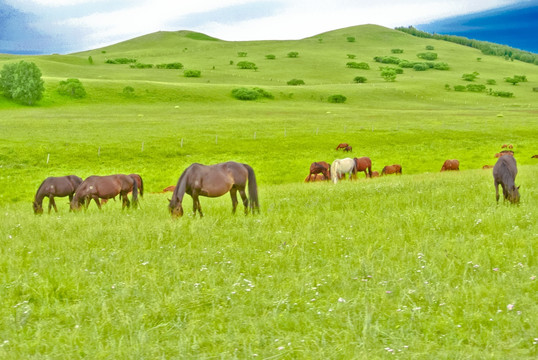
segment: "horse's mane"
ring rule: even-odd
[[[178,196],[181,191],[182,196],[183,195],[184,195],[186,187],[185,179],[187,175],[190,171],[193,165],[195,165],[196,164],[191,164],[188,168],[184,170],[177,182],[176,186],[172,195],[172,199],[174,206],[178,200],[179,202]]]
[[[43,180],[38,189],[34,197],[34,201],[37,201],[37,197],[39,194],[45,183],[48,179],[47,177],[45,180]]]

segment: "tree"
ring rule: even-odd
[[[297,58],[299,55],[299,53],[295,51],[291,51],[293,52],[290,52],[286,55],[290,58]]]
[[[71,78],[64,81],[60,81],[60,84],[58,89],[58,93],[65,96],[69,96],[75,98],[82,98],[86,96],[86,92],[84,87],[79,79]]]
[[[9,98],[27,105],[32,105],[37,101],[41,99],[44,91],[44,82],[41,78],[42,73],[38,67],[32,62],[21,61],[17,64],[5,64],[0,74],[0,86],[5,96]]]
[[[391,68],[384,68],[381,72],[381,76],[386,80],[384,81],[393,82],[394,82],[396,78],[396,74],[397,75],[395,70]]]
[[[367,80],[367,78],[362,76],[358,76],[353,79],[353,81],[356,83],[365,83]]]
[[[472,73],[467,73],[462,75],[462,79],[466,81],[473,81],[478,77],[479,73],[478,72],[474,72]]]

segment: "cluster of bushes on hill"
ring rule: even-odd
[[[111,64],[130,64],[131,69],[132,68],[145,69],[149,68],[166,69],[183,69],[183,64],[179,62],[156,64],[157,65],[151,64],[139,63],[137,59],[131,58],[117,58],[115,59],[107,59],[104,63]],[[93,59],[92,61],[89,63],[93,63]]]
[[[502,56],[508,59],[517,60],[538,65],[538,55],[503,45],[501,45],[483,41],[469,39],[465,37],[450,35],[432,34],[418,30],[411,26],[407,27],[398,27],[394,29],[410,34],[414,36],[425,38],[429,38],[451,42],[479,49],[483,54],[488,55]]]
[[[411,68],[416,71],[424,71],[429,69],[444,70],[449,70],[449,65],[445,62],[434,62],[430,61],[422,62],[417,62],[401,59],[397,57],[393,56],[374,56],[374,61],[385,64],[393,64],[397,65],[402,68]],[[438,57],[436,53],[420,53],[416,56],[425,60],[434,60]]]
[[[256,100],[262,98],[274,99],[274,96],[272,94],[263,89],[257,87],[250,89],[243,87],[239,88],[232,89],[232,96],[239,100]]]
[[[32,105],[41,99],[44,91],[44,82],[41,78],[42,73],[35,63],[31,62],[20,61],[19,63],[5,64],[0,72],[0,89],[6,97],[26,105]]]

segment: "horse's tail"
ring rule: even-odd
[[[259,214],[259,202],[258,197],[256,177],[254,171],[252,167],[246,164],[243,164],[247,170],[248,172],[248,188],[250,201],[249,202],[249,206],[251,210],[252,213],[258,212]]]
[[[338,181],[337,176],[339,175],[337,174],[338,168],[338,162],[336,161],[334,161],[331,165],[330,169],[332,181],[336,184]]]
[[[140,189],[139,187],[140,196],[143,197],[144,191],[144,185],[143,180],[141,176],[139,176],[140,180]]]
[[[136,208],[138,207],[138,185],[136,179],[135,179],[131,177],[133,181],[133,185],[132,196],[133,207]]]

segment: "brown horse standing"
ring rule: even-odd
[[[36,193],[33,203],[34,214],[43,214],[43,209],[42,204],[44,197],[49,197],[48,213],[52,212],[50,211],[52,206],[57,213],[58,211],[53,197],[62,197],[69,196],[69,200],[71,201],[78,186],[82,183],[82,179],[80,177],[73,175],[58,177],[48,177],[42,182]]]
[[[246,215],[250,206],[252,213],[259,212],[259,207],[256,178],[254,171],[249,165],[235,162],[226,162],[208,166],[196,163],[191,164],[181,175],[176,186],[169,204],[169,210],[172,216],[178,217],[183,215],[182,201],[185,193],[189,194],[193,200],[193,211],[195,216],[197,209],[201,217],[203,216],[199,200],[199,196],[213,197],[219,197],[230,191],[232,202],[232,213],[235,213],[238,202],[237,197],[237,190],[240,194],[245,208]],[[246,197],[245,189],[247,186],[247,181],[250,200]]]
[[[372,163],[370,158],[368,157],[363,157],[359,158],[354,158],[356,168],[356,172],[364,172],[366,176],[366,178],[371,177],[372,177]],[[367,172],[368,169],[368,174]]]
[[[336,148],[336,150],[342,149],[346,149],[349,145],[350,144],[344,143],[340,143]]]
[[[381,175],[396,174],[402,174],[402,166],[398,164],[392,164],[394,165],[385,166],[382,170]]]
[[[314,175],[322,173],[321,174],[328,180],[330,179],[330,164],[324,161],[319,161],[321,162],[313,162],[310,167],[310,171],[309,176],[305,179],[305,183],[310,181],[310,177],[312,176],[317,177]]]
[[[451,160],[446,160],[443,165],[441,169],[441,172],[445,171],[449,171],[453,170],[455,171],[459,171],[459,161],[455,159]]]
[[[494,184],[496,192],[496,200],[498,203],[499,197],[498,185],[502,185],[504,199],[508,200],[512,203],[517,203],[520,201],[519,186],[515,187],[515,178],[517,174],[517,166],[515,158],[511,156],[504,156],[499,158],[493,169]]]
[[[119,195],[122,202],[122,209],[126,207],[130,207],[130,203],[127,194],[132,191],[132,201],[135,208],[138,206],[138,185],[136,180],[132,176],[121,174],[105,176],[91,176],[85,179],[77,189],[71,202],[71,210],[78,210],[83,204],[87,210],[92,198],[95,202],[100,210],[101,208],[100,199],[109,199],[114,198]]]

